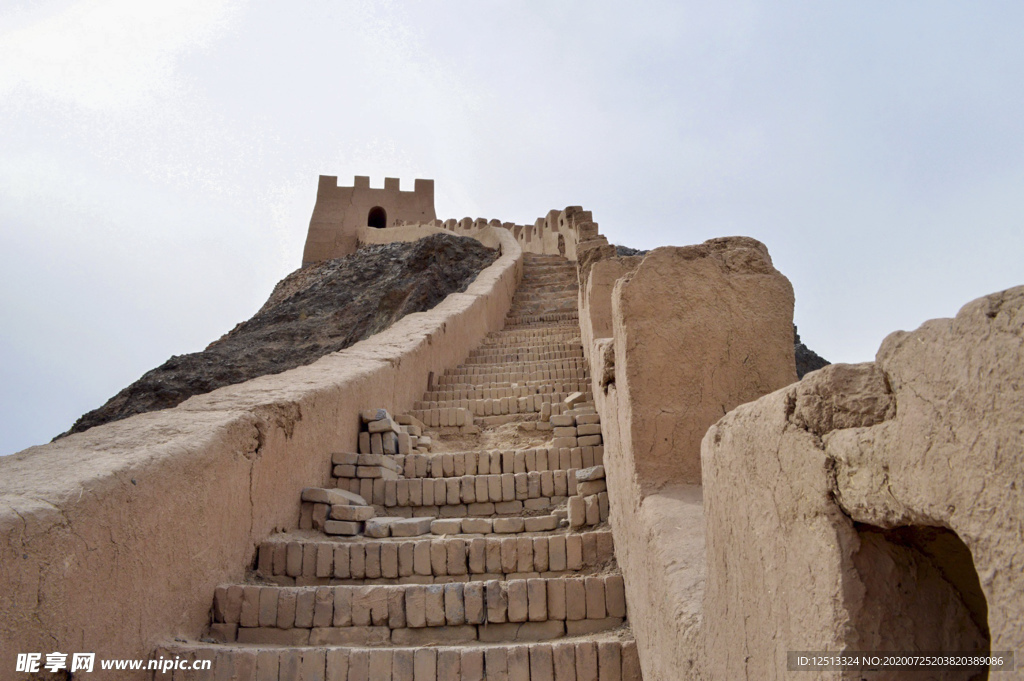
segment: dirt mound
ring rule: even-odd
[[[432,309],[450,293],[464,291],[480,272],[497,259],[498,253],[469,238],[439,233],[414,242],[369,246],[351,255],[298,270],[278,283],[265,305],[249,320],[241,323],[201,352],[173,357],[115,395],[105,405],[80,417],[65,435],[137,414],[173,407],[192,396],[268,374],[273,374],[311,363],[322,356],[348,347],[385,329],[406,314]]]

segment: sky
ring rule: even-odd
[[[0,6],[0,456],[45,442],[171,355],[198,351],[256,311],[279,279],[298,267],[319,175],[370,176],[373,187],[394,176],[410,191],[414,177],[435,179],[438,218],[480,217],[524,224],[571,204],[585,207],[611,242],[638,248],[694,244],[717,236],[746,235],[762,240],[796,292],[795,320],[805,343],[832,362],[869,362],[888,332],[913,329],[929,318],[953,316],[970,299],[1024,283],[1024,3],[927,1],[828,3],[808,0],[625,2],[555,0],[390,2],[226,0],[5,0]]]

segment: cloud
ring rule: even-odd
[[[238,0],[164,0],[158,3],[138,2],[131,0],[84,0],[70,5],[0,35],[0,97],[8,99],[16,92],[30,93],[89,110],[117,110],[132,107],[178,88],[173,69],[175,56],[205,45],[227,27],[239,6]]]

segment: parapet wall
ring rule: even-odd
[[[426,234],[432,229],[441,229],[458,234],[471,234],[487,226],[502,228],[512,235],[525,253],[559,255],[575,262],[592,257],[596,253],[601,253],[604,258],[614,254],[614,247],[610,246],[606,238],[599,234],[597,223],[593,222],[591,212],[582,210],[580,206],[570,206],[562,210],[551,210],[545,217],[537,219],[533,225],[521,225],[482,218],[471,218],[424,221],[398,221],[395,227],[386,231],[391,232],[403,228]],[[366,234],[369,243],[370,239],[387,238],[383,235]]]
[[[754,239],[731,237],[684,248],[664,247],[639,257],[592,259],[581,267],[580,325],[590,363],[595,401],[604,426],[606,479],[613,502],[610,515],[618,560],[624,571],[631,621],[646,681],[703,678],[702,613],[705,573],[700,444],[706,429],[732,408],[796,380],[792,330],[793,294],[789,281],[773,268],[767,249]]]
[[[421,396],[429,376],[457,366],[488,333],[501,328],[522,271],[522,249],[508,231],[487,227],[475,233],[482,243],[501,246],[502,256],[478,276],[465,293],[452,294],[431,311],[408,315],[384,332],[312,364],[193,397],[176,408],[135,416],[0,459],[0,678],[12,678],[18,652],[96,652],[105,657],[147,659],[155,644],[175,636],[198,638],[209,621],[209,610],[216,585],[242,580],[258,543],[277,530],[296,528],[301,488],[330,481],[329,452],[356,447],[359,410],[372,406],[402,412]]]

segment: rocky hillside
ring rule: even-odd
[[[268,374],[277,373],[312,362],[326,354],[338,351],[385,329],[406,314],[432,309],[450,293],[464,291],[480,271],[496,260],[498,253],[469,238],[439,233],[412,243],[398,243],[365,247],[351,256],[323,262],[294,272],[277,284],[266,304],[250,320],[243,322],[201,352],[173,357],[115,395],[101,407],[80,417],[65,435],[141,413],[173,407],[192,396]]]
[[[823,368],[831,363],[808,348],[801,340],[795,324],[794,326],[794,347],[795,353],[797,374],[799,379],[803,378],[805,374]]]

